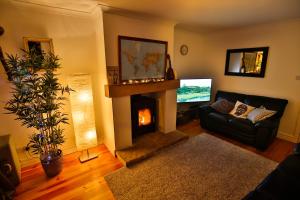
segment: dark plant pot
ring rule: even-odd
[[[57,152],[51,152],[47,154],[41,154],[40,159],[42,165],[45,172],[48,177],[53,177],[57,175],[61,172],[63,165],[63,158],[62,151],[60,150],[55,151]]]

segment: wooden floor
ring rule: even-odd
[[[79,152],[64,156],[64,168],[61,174],[51,179],[45,177],[43,170],[39,164],[22,169],[22,177],[21,184],[17,187],[16,199],[22,199],[26,200],[33,199],[39,199],[43,200],[52,199],[62,199],[66,200],[71,199],[76,199],[80,200],[85,199],[94,199],[109,200],[114,198],[107,184],[104,179],[104,176],[123,166],[108,150],[104,145],[101,145],[93,150],[101,153],[101,157],[82,164],[78,161]],[[285,158],[289,154],[290,154],[293,148],[293,143],[278,139],[276,139],[266,151],[262,152],[258,151],[254,148],[240,143],[217,134],[209,133],[229,142],[273,160],[279,162]],[[198,121],[194,121],[177,128],[191,136],[194,136],[206,131],[201,128]]]
[[[22,177],[21,184],[18,186],[16,194],[16,199],[28,200],[33,199],[47,200],[48,199],[61,199],[65,200],[74,199],[82,200],[89,199],[113,200],[114,198],[103,177],[123,166],[108,150],[103,144],[92,150],[95,152],[99,152],[101,156],[100,157],[81,164],[78,159],[79,152],[64,156],[64,168],[60,175],[50,179],[45,176],[43,170],[39,164],[30,167],[22,168]]]

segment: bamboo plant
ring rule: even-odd
[[[58,57],[51,53],[37,53],[33,51],[29,52],[24,51],[24,55],[20,57],[16,55],[7,55],[8,59],[6,60],[12,79],[11,78],[12,87],[12,97],[6,104],[5,109],[9,111],[8,114],[16,114],[16,120],[20,120],[25,127],[30,128],[34,128],[35,132],[29,137],[29,142],[26,148],[35,154],[46,155],[53,154],[57,154],[60,145],[64,143],[65,139],[61,125],[68,123],[67,113],[62,112],[63,102],[67,98],[63,96],[65,92],[70,93],[72,89],[59,83],[56,72],[60,66]]]

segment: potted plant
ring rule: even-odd
[[[61,111],[62,106],[64,105],[63,101],[67,99],[64,96],[64,92],[70,93],[71,89],[67,86],[61,85],[58,80],[57,75],[55,72],[60,66],[58,57],[51,53],[45,54],[44,52],[40,53],[36,53],[33,51],[28,52],[24,51],[24,55],[22,57],[11,55],[7,55],[9,59],[6,59],[9,71],[11,75],[12,91],[12,97],[6,104],[5,109],[9,111],[8,113],[16,114],[17,116],[16,120],[20,120],[22,125],[36,130],[29,138],[29,142],[26,148],[35,154],[39,155],[42,166],[47,176],[51,177],[57,175],[62,169],[62,152],[59,147],[65,140],[61,124],[67,124],[68,122],[67,114]]]

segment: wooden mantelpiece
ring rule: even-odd
[[[180,87],[180,83],[179,80],[165,80],[167,81],[157,82],[145,83],[137,84],[117,85],[105,85],[105,93],[106,97],[117,97],[128,96],[138,94],[142,94],[146,93],[157,92],[167,90],[176,89]]]

